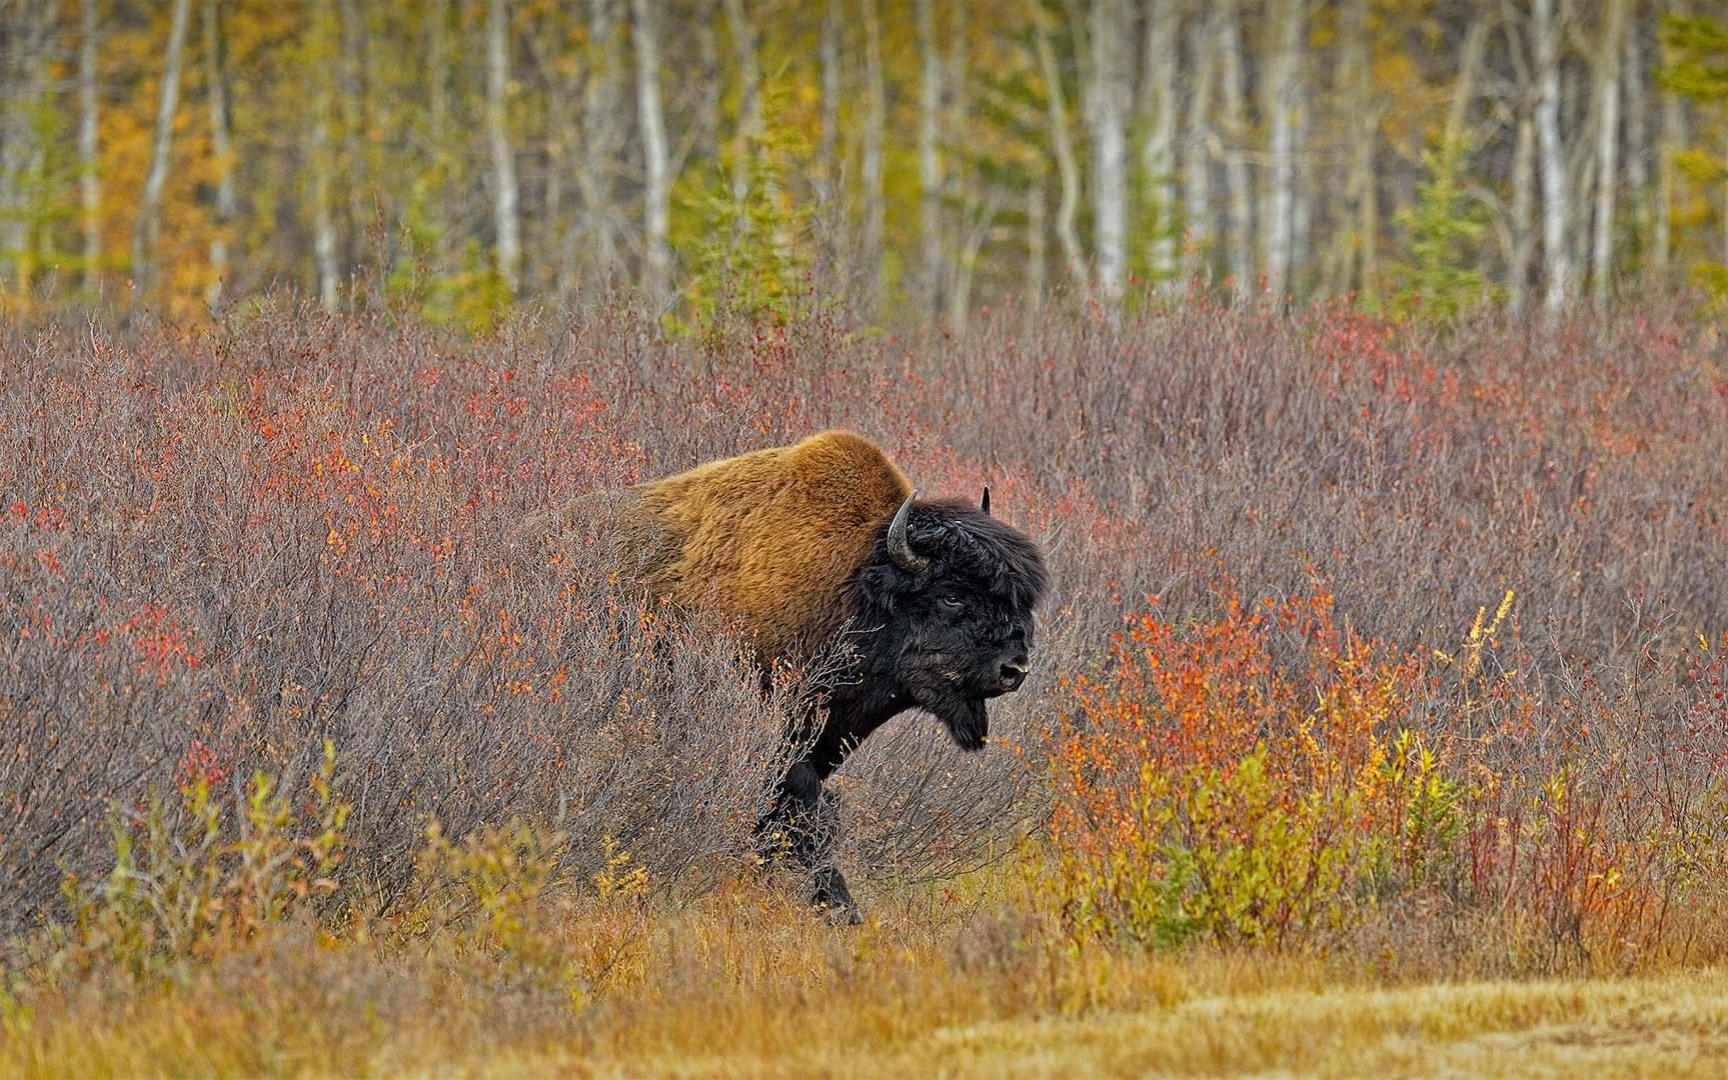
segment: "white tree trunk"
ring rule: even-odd
[[[742,202],[748,192],[754,145],[762,133],[761,76],[757,59],[756,34],[742,0],[725,0],[725,11],[734,51],[734,59],[738,72],[740,94],[737,143],[733,159],[733,197]]]
[[[651,304],[658,307],[666,302],[670,273],[670,254],[668,246],[668,202],[670,181],[667,144],[661,98],[659,45],[654,7],[657,0],[631,0],[633,16],[632,37],[635,44],[639,117],[645,156],[644,224],[644,268],[643,289]]]
[[[1028,0],[1034,31],[1034,41],[1046,90],[1047,115],[1053,152],[1057,162],[1060,188],[1055,230],[1072,280],[1079,287],[1086,288],[1090,278],[1075,228],[1075,217],[1080,200],[1080,174],[1073,146],[1061,76],[1052,42],[1038,0]]]
[[[1663,95],[1657,150],[1657,183],[1652,242],[1652,262],[1658,274],[1665,276],[1669,270],[1672,257],[1672,216],[1676,191],[1677,171],[1676,155],[1686,147],[1690,140],[1685,102],[1678,94],[1666,91]],[[1664,46],[1663,63],[1674,62],[1672,50]],[[1674,14],[1685,14],[1686,6],[1681,4],[1670,5]]]
[[[1607,305],[1610,293],[1613,259],[1615,197],[1619,176],[1617,157],[1620,132],[1620,67],[1626,0],[1606,0],[1601,58],[1599,65],[1597,100],[1597,170],[1594,242],[1592,256],[1592,294],[1597,305]]]
[[[1189,57],[1194,72],[1183,146],[1182,174],[1183,178],[1182,219],[1184,239],[1182,275],[1191,280],[1201,275],[1209,257],[1212,240],[1211,219],[1211,153],[1212,131],[1210,121],[1213,86],[1216,80],[1216,24],[1212,15],[1195,16],[1188,29]]]
[[[821,74],[821,107],[816,190],[819,202],[826,208],[830,208],[837,197],[839,182],[839,156],[841,72],[842,0],[827,0],[819,47]]]
[[[315,53],[311,61],[310,79],[315,88],[313,98],[313,118],[309,150],[312,171],[313,239],[316,289],[320,305],[327,312],[338,310],[339,282],[338,248],[333,207],[334,150],[329,120],[334,107],[331,68],[334,14],[330,0],[318,0],[312,12]]]
[[[1649,108],[1648,74],[1643,59],[1642,28],[1637,18],[1628,21],[1622,72],[1622,83],[1625,93],[1626,139],[1626,178],[1635,216],[1635,228],[1641,246],[1650,242],[1652,214],[1649,169],[1650,165]]]
[[[99,104],[97,68],[98,0],[81,0],[81,33],[79,55],[79,100],[80,116],[78,142],[80,190],[82,218],[82,280],[84,288],[91,293],[97,292],[100,284],[102,187],[99,146]]]
[[[1540,147],[1540,168],[1543,198],[1543,237],[1546,272],[1545,306],[1550,312],[1561,310],[1571,294],[1571,267],[1567,230],[1569,206],[1565,157],[1559,124],[1560,92],[1560,29],[1555,18],[1554,0],[1532,0],[1532,27],[1536,58],[1537,103],[1535,120]]]
[[[150,164],[142,193],[133,235],[132,268],[136,297],[144,297],[150,284],[151,265],[159,224],[159,211],[169,171],[174,117],[176,112],[185,42],[190,21],[190,0],[175,0],[160,88]]]
[[[1302,32],[1305,24],[1304,0],[1278,0],[1275,47],[1270,61],[1269,126],[1270,173],[1266,220],[1261,224],[1265,237],[1265,259],[1267,288],[1276,301],[1281,302],[1287,289],[1295,230],[1295,132],[1298,119]]]
[[[1047,245],[1046,204],[1043,175],[1037,175],[1027,187],[1027,241],[1026,306],[1031,318],[1035,318],[1043,305],[1046,288]]]
[[[919,291],[925,314],[933,314],[940,309],[940,285],[942,277],[942,180],[938,144],[938,126],[942,87],[940,51],[935,28],[934,0],[916,0],[916,31],[921,70],[917,146],[919,165],[921,268]]]
[[[1094,229],[1098,291],[1103,302],[1114,308],[1122,299],[1126,273],[1126,215],[1127,187],[1124,112],[1127,73],[1123,55],[1127,26],[1121,0],[1092,0],[1090,35],[1092,62],[1089,114],[1092,130]]]
[[[486,124],[493,169],[494,223],[497,267],[512,295],[520,288],[521,246],[519,212],[519,192],[513,147],[509,138],[507,106],[510,74],[509,58],[510,22],[507,0],[489,0],[487,25],[487,65]]]
[[[1147,0],[1146,31],[1142,62],[1144,142],[1140,161],[1150,196],[1152,218],[1148,264],[1151,274],[1160,281],[1175,276],[1177,244],[1176,133],[1179,104],[1176,92],[1181,14],[1177,0]]]
[[[221,309],[229,262],[229,235],[237,210],[225,59],[226,43],[222,33],[218,0],[205,0],[203,14],[203,39],[205,56],[208,104],[210,113],[211,145],[217,176],[215,211],[210,247],[212,279],[206,294],[206,303],[213,312]]]
[[[582,135],[584,150],[576,169],[576,181],[584,203],[582,222],[591,274],[598,285],[611,284],[618,270],[618,238],[623,228],[614,201],[614,171],[621,148],[622,92],[620,82],[624,66],[616,0],[589,0],[589,62],[583,97]]]
[[[866,107],[861,143],[861,178],[863,189],[862,249],[864,298],[868,312],[876,314],[881,302],[884,266],[885,220],[884,157],[886,117],[886,93],[881,44],[881,27],[877,0],[862,0],[862,17],[865,33],[865,85]]]
[[[1238,297],[1248,297],[1253,289],[1253,242],[1252,197],[1247,160],[1247,126],[1245,102],[1246,93],[1239,13],[1236,0],[1218,0],[1219,34],[1218,39],[1222,64],[1221,76],[1223,121],[1227,142],[1225,150],[1226,178],[1229,191],[1230,268]]]
[[[1368,24],[1369,0],[1350,0],[1343,13],[1343,71],[1338,85],[1339,99],[1348,103],[1354,114],[1347,123],[1350,144],[1344,188],[1351,219],[1341,232],[1343,251],[1337,262],[1336,288],[1343,290],[1354,287],[1363,299],[1372,302],[1377,296],[1378,271],[1377,250],[1379,225],[1378,204],[1378,180],[1375,166],[1380,107],[1375,95]]]

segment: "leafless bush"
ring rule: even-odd
[[[7,327],[0,351],[0,902],[14,922],[49,905],[61,867],[90,870],[104,806],[199,773],[236,786],[252,768],[305,777],[326,736],[344,753],[359,873],[387,894],[431,815],[452,833],[517,814],[562,818],[580,853],[610,832],[665,881],[744,849],[780,753],[781,701],[764,701],[724,636],[664,620],[588,565],[549,564],[507,542],[516,521],[571,496],[842,425],[883,441],[925,492],[964,494],[991,483],[998,512],[1047,542],[1056,579],[1029,690],[997,704],[991,725],[1003,747],[963,759],[924,717],[901,717],[843,771],[853,859],[906,877],[953,869],[1008,841],[1041,799],[1035,755],[1057,677],[1097,662],[1123,611],[1156,592],[1174,618],[1198,610],[1220,569],[1250,595],[1286,595],[1324,584],[1351,626],[1382,641],[1450,650],[1478,607],[1514,588],[1519,675],[1537,696],[1556,693],[1582,659],[1606,682],[1654,650],[1672,652],[1728,613],[1728,395],[1709,345],[1674,311],[1539,326],[1484,317],[1441,341],[1328,308],[1289,317],[1224,307],[1197,295],[1112,323],[1073,315],[979,317],[964,335],[907,342],[860,333],[824,315],[686,344],[623,307],[523,322],[481,342],[457,342],[377,313],[334,319],[287,305],[205,332]],[[1435,728],[1458,722],[1458,698],[1437,695],[1423,716]]]

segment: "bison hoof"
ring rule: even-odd
[[[860,925],[863,921],[863,917],[851,895],[843,877],[836,871],[830,869],[818,872],[815,891],[812,898],[815,905],[826,912],[835,922],[844,925]]]

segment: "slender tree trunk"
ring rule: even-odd
[[[758,64],[756,34],[742,0],[725,0],[725,9],[739,75],[740,98],[737,142],[733,160],[733,196],[741,202],[749,190],[750,167],[756,141],[762,135],[761,75]]]
[[[210,248],[212,279],[206,295],[207,306],[213,311],[221,310],[229,263],[229,234],[236,216],[237,206],[230,127],[226,63],[226,44],[221,25],[218,0],[205,0],[202,20],[212,149],[217,177],[215,196],[215,212]]]
[[[1148,0],[1144,54],[1142,58],[1142,112],[1145,136],[1140,159],[1151,202],[1149,269],[1156,280],[1167,280],[1176,274],[1176,132],[1179,107],[1176,91],[1176,76],[1179,64],[1179,34],[1181,15],[1177,0]]]
[[[56,58],[52,43],[58,14],[56,0],[39,0],[33,5],[25,5],[29,18],[16,20],[17,37],[4,42],[0,63],[10,60],[17,67],[17,89],[0,84],[6,105],[0,112],[0,184],[5,192],[0,198],[0,212],[8,216],[6,245],[14,259],[17,292],[24,295],[30,292],[48,208],[47,148],[38,122],[52,89],[53,65]]]
[[[338,0],[340,35],[342,89],[338,103],[341,120],[343,187],[347,205],[343,239],[346,249],[345,258],[349,267],[359,266],[363,257],[362,244],[368,214],[366,205],[368,157],[365,144],[366,118],[365,54],[367,50],[364,18],[359,7],[368,0]]]
[[[825,209],[830,209],[838,194],[841,76],[842,0],[827,0],[822,26],[819,48],[820,60],[821,104],[816,191],[818,199]]]
[[[1092,64],[1089,114],[1092,130],[1094,229],[1098,290],[1103,301],[1113,309],[1122,300],[1126,273],[1126,217],[1127,187],[1124,112],[1127,73],[1123,53],[1127,29],[1122,0],[1092,0],[1090,33]]]
[[[1652,215],[1649,170],[1650,153],[1648,75],[1643,59],[1642,26],[1635,16],[1628,21],[1625,43],[1622,80],[1625,92],[1626,130],[1626,176],[1634,213],[1635,227],[1641,262],[1651,235]]]
[[[1478,16],[1467,29],[1458,66],[1459,74],[1455,83],[1442,140],[1445,145],[1456,148],[1462,153],[1474,148],[1467,145],[1469,112],[1475,98],[1476,85],[1480,74],[1490,28],[1490,20],[1484,16]]]
[[[159,225],[159,213],[170,165],[174,117],[176,113],[185,42],[190,21],[190,0],[175,0],[172,15],[160,88],[150,164],[141,197],[133,238],[132,266],[136,299],[146,296],[150,285],[151,267]]]
[[[100,287],[102,181],[100,166],[99,127],[100,123],[97,60],[98,28],[98,0],[81,0],[81,31],[79,55],[79,95],[80,117],[78,141],[80,190],[82,217],[82,282],[86,291],[96,294]]]
[[[497,268],[510,292],[514,295],[520,287],[521,246],[519,212],[519,193],[514,154],[508,131],[507,98],[510,74],[509,59],[510,20],[507,0],[490,0],[488,7],[486,126],[493,167],[495,248]]]
[[[667,143],[661,100],[659,42],[654,9],[655,0],[631,0],[633,16],[632,34],[636,56],[639,119],[644,147],[645,168],[644,215],[644,292],[656,308],[666,303],[670,274],[670,254],[668,246],[668,201],[670,181]]]
[[[1265,237],[1267,290],[1281,303],[1288,285],[1294,235],[1296,165],[1295,160],[1295,132],[1297,119],[1302,37],[1305,19],[1303,0],[1278,0],[1276,42],[1270,62],[1269,122],[1270,176],[1266,220],[1261,224]]]
[[[1537,89],[1536,124],[1539,142],[1543,201],[1543,235],[1546,276],[1545,306],[1550,312],[1561,310],[1571,293],[1571,267],[1567,231],[1569,208],[1565,156],[1559,124],[1560,73],[1559,66],[1560,28],[1555,17],[1554,0],[1532,0]]]
[[[433,0],[429,16],[427,75],[429,86],[429,120],[430,162],[434,182],[429,213],[435,235],[433,243],[436,265],[441,269],[449,264],[452,226],[448,209],[450,201],[449,184],[449,89],[451,0]]]
[[[1073,147],[1061,76],[1054,49],[1038,0],[1027,0],[1031,8],[1035,44],[1046,89],[1047,113],[1052,148],[1058,167],[1060,190],[1055,229],[1071,278],[1076,285],[1086,289],[1089,282],[1088,270],[1075,230],[1075,219],[1080,199],[1080,174]]]
[[[862,257],[866,309],[873,314],[879,310],[883,287],[885,226],[884,153],[886,118],[886,94],[882,55],[878,0],[862,0],[862,20],[865,32],[865,87],[866,107],[861,144],[861,177],[863,189]]]
[[[1621,92],[1620,75],[1626,0],[1606,0],[1601,58],[1599,62],[1597,116],[1598,130],[1595,223],[1592,269],[1593,299],[1598,306],[1605,306],[1609,300],[1613,262],[1615,195],[1619,177],[1617,158],[1620,133],[1619,111]]]
[[[1652,240],[1652,261],[1658,275],[1665,278],[1669,271],[1673,252],[1672,217],[1676,193],[1677,169],[1676,157],[1690,141],[1685,104],[1680,95],[1668,91],[1663,93],[1657,157],[1657,188]],[[1672,64],[1675,59],[1670,48],[1663,45],[1663,63]],[[1673,14],[1684,15],[1688,10],[1685,4],[1675,4]]]
[[[333,207],[334,147],[330,126],[331,115],[334,109],[331,63],[334,58],[335,18],[331,0],[317,0],[312,15],[313,52],[310,58],[310,79],[314,87],[312,126],[309,151],[312,174],[314,257],[317,295],[323,311],[332,312],[338,309],[340,276],[338,246]]]
[[[1223,122],[1228,142],[1225,150],[1226,178],[1229,194],[1230,270],[1238,297],[1250,296],[1253,286],[1253,243],[1252,196],[1247,160],[1247,126],[1245,102],[1246,92],[1239,15],[1237,0],[1217,0],[1221,30],[1218,39],[1222,62],[1222,98]]]
[[[1536,150],[1535,123],[1529,107],[1520,105],[1517,116],[1516,138],[1512,164],[1511,230],[1513,246],[1509,277],[1509,306],[1515,314],[1524,310],[1536,238],[1534,219],[1536,184],[1535,166]]]
[[[919,289],[924,313],[933,315],[940,310],[942,267],[942,187],[941,164],[938,152],[938,128],[942,89],[940,52],[935,27],[934,0],[916,0],[916,29],[921,70],[917,148],[919,164],[920,230],[922,265]]]
[[[576,182],[583,200],[582,227],[591,264],[589,277],[602,286],[614,282],[617,271],[620,227],[619,214],[614,204],[614,174],[621,151],[620,123],[622,95],[620,83],[624,66],[617,0],[589,0],[589,59],[584,92],[582,131],[584,150],[576,172]]]
[[[1211,155],[1212,131],[1210,121],[1213,86],[1216,79],[1216,39],[1218,27],[1212,14],[1203,14],[1191,20],[1188,30],[1189,58],[1194,72],[1183,149],[1183,179],[1182,218],[1184,235],[1183,276],[1189,279],[1200,277],[1210,258],[1212,241],[1211,216]]]
[[[1027,188],[1027,294],[1026,298],[1027,310],[1035,316],[1044,303],[1046,288],[1047,242],[1046,203],[1043,175],[1036,175]]]

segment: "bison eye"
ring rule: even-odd
[[[941,596],[941,603],[948,608],[955,610],[959,610],[964,606],[962,600],[958,597],[952,594]]]

